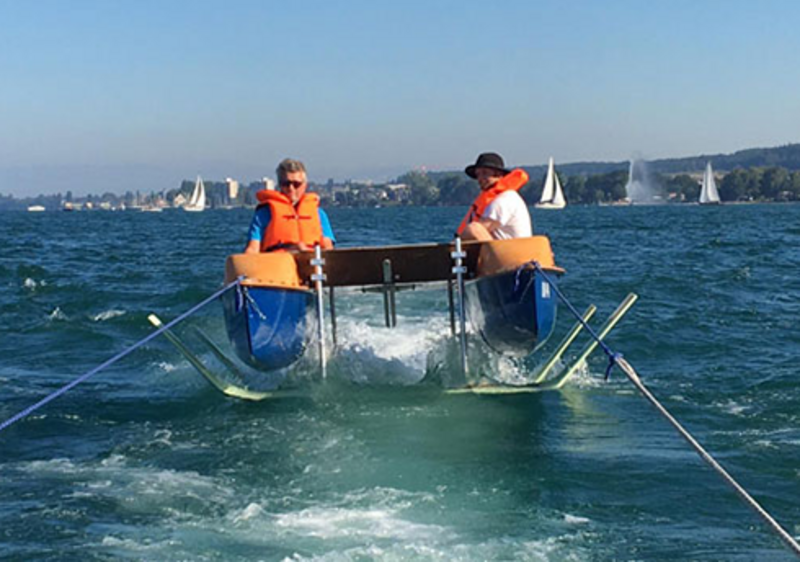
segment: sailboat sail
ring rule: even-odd
[[[541,209],[563,209],[566,205],[566,203],[561,185],[557,175],[554,169],[554,161],[552,157],[549,160],[548,169],[540,201],[534,206]]]
[[[203,182],[200,176],[198,176],[192,193],[188,202],[183,206],[184,210],[197,212],[205,210],[206,200],[206,196]]]
[[[717,189],[710,161],[709,161],[704,172],[701,191],[699,201],[700,204],[711,204],[720,203],[720,198]]]

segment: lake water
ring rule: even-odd
[[[617,370],[604,382],[605,358],[599,351],[562,392],[502,397],[454,396],[398,388],[421,378],[449,333],[445,293],[440,290],[400,293],[398,328],[384,329],[379,296],[344,293],[338,301],[340,348],[333,371],[360,384],[320,386],[309,398],[247,403],[219,396],[165,341],[157,340],[0,433],[0,556],[12,559],[275,560],[791,560],[791,552],[699,458]],[[550,235],[558,263],[568,271],[559,285],[580,310],[594,302],[603,318],[631,291],[641,297],[607,342],[635,366],[653,393],[795,538],[800,529],[800,205],[775,205],[570,208],[557,212],[533,211],[536,232]],[[0,213],[0,422],[149,334],[148,313],[171,319],[221,287],[225,256],[242,248],[251,213],[243,210],[194,213]],[[447,241],[465,209],[391,209],[329,210],[340,246]],[[215,338],[224,338],[220,307],[214,303],[195,319]],[[484,363],[524,380],[536,366]],[[561,306],[554,343],[572,322]]]

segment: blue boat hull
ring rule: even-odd
[[[310,289],[316,265],[308,253],[271,252],[231,255],[226,262],[226,280],[242,279],[242,284],[236,291],[225,294],[224,307],[228,334],[237,355],[245,362],[261,371],[272,371],[290,366],[304,355],[309,343],[316,338],[315,292]],[[542,345],[552,332],[556,314],[556,295],[547,281],[531,265],[535,260],[553,279],[564,271],[556,265],[548,237],[533,236],[527,238],[465,243],[462,266],[467,270],[466,300],[468,317],[477,332],[497,352],[519,356],[528,355]],[[452,279],[453,264],[452,247],[448,244],[424,244],[418,245],[338,249],[323,252],[325,287],[370,287],[389,292],[399,286],[438,282]],[[386,311],[393,307],[394,300],[387,296]]]
[[[465,304],[468,318],[474,329],[491,348],[500,353],[516,356],[525,356],[535,351],[546,341],[552,332],[555,323],[557,306],[557,297],[549,282],[533,268],[528,267],[521,269],[481,278],[467,283]],[[550,275],[550,279],[555,279],[555,275]]]
[[[304,290],[290,290],[268,287],[251,287],[239,287],[223,296],[223,303],[227,332],[232,345],[238,357],[250,365],[262,371],[271,371],[290,366],[302,356],[306,349],[309,338],[309,313],[313,311],[314,297],[312,292]]]

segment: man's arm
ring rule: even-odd
[[[473,221],[468,224],[461,233],[461,238],[464,240],[471,240],[486,241],[494,239],[491,233],[482,223],[482,221]]]
[[[336,240],[327,213],[322,208],[318,208],[318,213],[322,230],[322,236],[321,245],[322,249],[333,249]]]
[[[247,244],[244,250],[244,253],[260,253],[260,240],[250,240]]]
[[[487,217],[483,217],[476,222],[478,222],[485,227],[487,231],[492,232],[498,229],[502,224],[499,220],[492,219]]]
[[[262,239],[266,227],[271,219],[271,214],[268,207],[260,207],[254,212],[249,229],[248,236],[248,241],[242,253],[259,253]]]

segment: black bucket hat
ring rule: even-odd
[[[505,168],[503,159],[498,153],[481,153],[474,164],[466,167],[465,169],[465,173],[472,178],[476,178],[475,170],[480,167],[495,169],[503,173],[504,175],[511,172]]]

